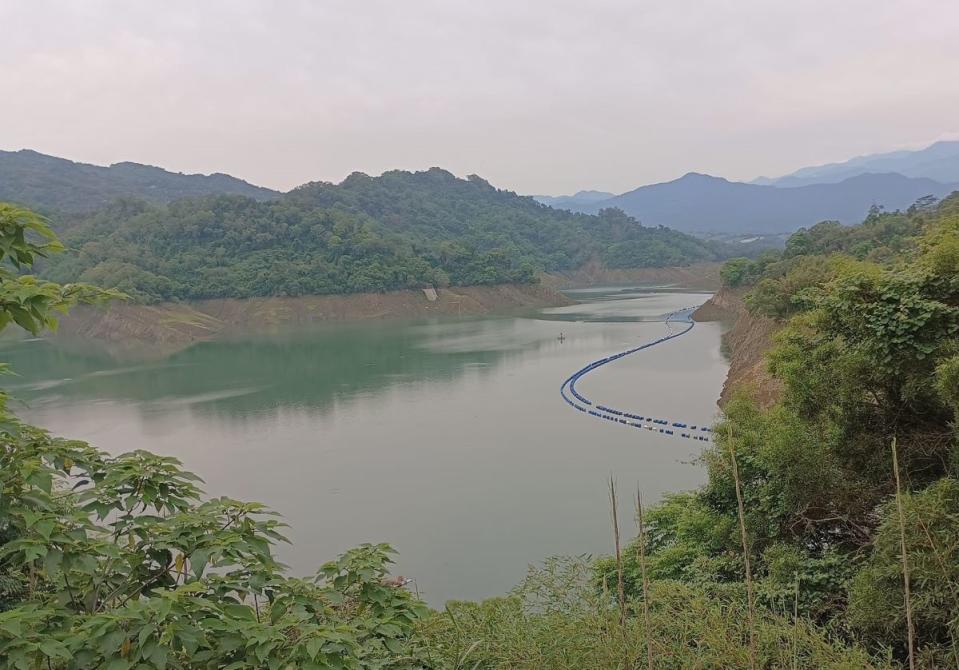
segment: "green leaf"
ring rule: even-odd
[[[66,647],[61,642],[51,639],[47,639],[40,642],[39,645],[40,650],[49,658],[59,658],[70,659],[72,656]]]
[[[211,552],[207,549],[196,549],[189,557],[191,571],[198,580],[201,577],[206,566]]]
[[[246,605],[230,604],[226,604],[223,608],[226,613],[235,618],[252,621],[256,621],[256,615],[254,609]]]

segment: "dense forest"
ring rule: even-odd
[[[0,668],[173,668],[536,669],[718,667],[757,668],[939,668],[959,666],[959,344],[959,195],[939,203],[923,202],[903,213],[872,212],[863,225],[843,229],[827,223],[795,234],[783,254],[728,263],[724,277],[749,291],[749,309],[783,320],[785,328],[768,358],[770,372],[783,381],[783,395],[771,409],[761,409],[743,388],[703,456],[709,481],[699,490],[675,494],[638,515],[640,534],[614,558],[549,559],[512,592],[480,603],[454,602],[435,613],[388,576],[390,547],[366,544],[322,565],[312,578],[292,578],[274,558],[273,546],[284,541],[282,523],[260,504],[203,496],[196,475],[183,471],[175,460],[137,450],[110,456],[82,442],[58,438],[18,421],[3,405],[0,438]],[[54,315],[75,305],[113,297],[89,285],[62,286],[24,274],[36,260],[62,249],[41,219],[21,208],[0,204],[0,327],[14,322],[35,333],[54,325]]]
[[[614,208],[593,216],[554,210],[527,198],[494,188],[480,178],[459,179],[441,169],[418,173],[390,172],[375,178],[356,173],[338,185],[319,183],[302,186],[281,199],[263,202],[240,196],[210,196],[157,204],[122,198],[95,212],[81,216],[53,218],[70,252],[46,265],[45,276],[59,282],[80,281],[119,289],[146,302],[183,299],[367,292],[434,286],[532,282],[540,271],[563,272],[595,259],[612,268],[662,267],[729,257],[729,246],[705,241],[663,228],[648,228]]]

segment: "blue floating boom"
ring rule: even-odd
[[[595,417],[639,428],[645,427],[651,430],[657,430],[650,425],[627,421],[626,418],[649,422],[657,425],[696,430],[698,426],[676,421],[646,417],[603,405],[595,404],[576,390],[576,383],[589,372],[609,363],[688,333],[694,326],[691,316],[696,307],[690,307],[667,314],[664,323],[678,322],[687,325],[684,329],[639,346],[592,362],[570,375],[562,384],[560,390],[562,397],[569,405],[582,412]],[[681,437],[710,442],[708,437],[681,432]],[[658,432],[667,435],[675,435],[671,428],[659,428]],[[708,426],[702,426],[699,431],[710,432]]]

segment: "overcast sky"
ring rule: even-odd
[[[461,176],[476,172],[498,186],[524,193],[565,193],[588,187],[619,192],[696,170],[737,179],[782,174],[802,166],[959,137],[959,5],[958,1],[810,0],[649,1],[637,0],[360,0],[84,1],[4,0],[0,3],[0,149],[26,148],[99,165],[128,159],[186,172],[225,172],[282,190],[310,180],[339,181],[350,173],[442,166]]]

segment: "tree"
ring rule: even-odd
[[[64,313],[73,305],[83,302],[90,303],[121,296],[117,293],[105,291],[83,284],[60,285],[38,279],[31,275],[22,274],[22,270],[29,269],[40,258],[62,251],[63,247],[41,217],[28,210],[9,203],[0,203],[0,331],[12,322],[34,334],[46,329],[56,329],[58,313]]]

